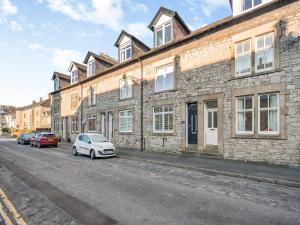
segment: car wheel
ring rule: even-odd
[[[56,148],[59,146],[57,144],[53,146]]]
[[[93,160],[96,158],[94,150],[91,150],[90,154],[90,158]]]
[[[17,144],[20,144],[20,141],[18,139]]]
[[[33,147],[34,147],[33,143],[31,142],[30,141],[30,146]]]
[[[40,143],[38,141],[37,147],[40,148],[42,147]]]
[[[21,142],[22,145],[25,145],[25,143],[23,139]]]
[[[74,145],[72,152],[73,155],[75,156],[79,155],[78,154],[76,147]]]

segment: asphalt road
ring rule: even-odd
[[[15,207],[27,224],[41,224],[37,221],[42,221],[46,224],[107,224],[188,225],[200,224],[219,225],[252,224],[293,225],[300,224],[300,189],[292,188],[240,179],[220,176],[212,176],[198,172],[137,161],[118,158],[92,160],[83,156],[75,157],[65,151],[59,152],[60,149],[45,148],[41,149],[18,145],[14,142],[0,139],[0,186],[12,200]],[[39,211],[35,209],[39,206]]]

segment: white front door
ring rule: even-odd
[[[109,121],[108,128],[108,137],[110,141],[112,140],[113,136],[113,114],[114,113],[110,112],[108,114],[108,123]]]
[[[206,109],[205,112],[205,145],[218,145],[218,109],[214,108],[215,109]]]

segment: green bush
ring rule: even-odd
[[[4,133],[9,133],[10,131],[10,129],[5,127],[0,130]]]

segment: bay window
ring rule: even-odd
[[[129,78],[124,79],[120,80],[120,99],[124,99],[133,97],[132,96],[133,88],[132,80]]]
[[[161,25],[156,28],[155,29],[155,46],[158,47],[164,44],[171,42],[173,38],[173,36],[172,31],[173,33],[172,24],[172,20]]]
[[[252,134],[254,130],[253,127],[254,122],[253,97],[251,96],[243,96],[241,97],[237,97],[236,100],[236,109],[237,107],[236,114],[236,133],[245,134]]]
[[[271,70],[274,68],[274,33],[269,33],[264,35],[256,37],[256,49],[255,62],[255,66],[256,72]]]
[[[122,132],[132,132],[132,111],[126,110],[122,111],[120,111],[119,114],[119,131]]]
[[[174,67],[172,64],[170,65],[164,66],[157,69],[156,68],[155,81],[155,92],[159,92],[163,91],[170,90],[174,89],[174,71],[173,73]]]
[[[260,134],[279,134],[279,94],[277,93],[271,93],[269,94],[265,94],[259,95],[258,100],[259,100],[258,115],[258,130]]]
[[[251,64],[252,66],[251,59],[251,40],[247,40],[236,44],[235,47],[235,75],[238,76],[246,75],[251,74]]]
[[[163,106],[158,106],[154,107],[153,116],[153,131],[156,133],[164,133],[173,132],[173,106],[171,105],[167,105]]]

